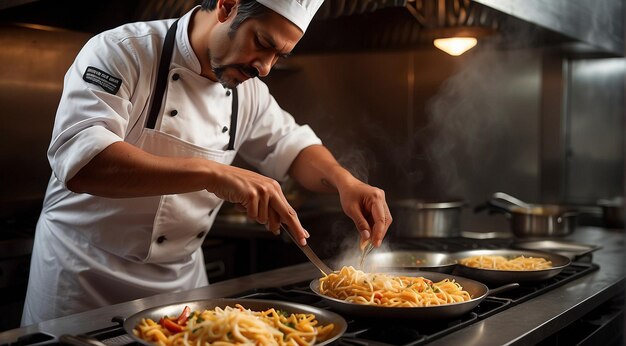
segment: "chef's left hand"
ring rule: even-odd
[[[360,234],[363,241],[371,238],[372,242],[375,247],[379,247],[388,229],[392,222],[392,217],[385,199],[385,194],[383,190],[369,185],[360,181],[356,181],[350,184],[346,185],[339,188],[340,199],[344,213],[352,219]]]

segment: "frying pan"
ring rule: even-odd
[[[272,308],[278,309],[290,313],[310,313],[314,314],[318,322],[323,325],[333,323],[334,327],[328,339],[315,345],[327,345],[334,341],[344,334],[347,328],[347,323],[344,318],[333,312],[306,305],[294,303],[272,300],[238,299],[209,299],[205,300],[201,300],[182,302],[150,308],[137,313],[125,319],[124,324],[125,331],[136,341],[141,344],[149,346],[155,345],[142,339],[134,335],[133,330],[140,322],[142,318],[149,318],[157,322],[162,316],[178,316],[183,310],[185,306],[189,306],[192,311],[197,311],[210,310],[219,307],[223,308],[227,306],[233,307],[237,304],[241,304],[244,308],[256,311],[263,311]]]
[[[447,253],[427,251],[389,251],[387,252],[375,252],[369,255],[366,259],[364,267],[373,272],[399,271],[406,270],[414,270],[438,272],[451,274],[456,264],[456,258]]]
[[[340,299],[329,297],[321,293],[319,279],[312,280],[310,284],[310,289],[317,295],[325,300],[332,309],[356,317],[379,318],[408,319],[419,320],[423,321],[452,319],[463,315],[467,313],[477,306],[484,298],[490,295],[519,286],[519,284],[511,284],[490,290],[482,283],[469,279],[457,276],[434,272],[412,271],[389,273],[393,275],[420,276],[436,282],[446,279],[454,280],[462,286],[471,296],[471,300],[464,302],[436,306],[414,307],[389,307],[373,305],[365,305],[348,302]]]
[[[460,275],[487,283],[496,284],[502,284],[514,282],[520,282],[539,281],[548,279],[558,274],[571,263],[569,258],[555,253],[535,251],[529,251],[509,249],[500,249],[498,250],[474,250],[458,252],[453,255],[459,260],[469,257],[478,256],[502,256],[506,258],[512,258],[520,256],[531,257],[540,257],[551,261],[553,266],[552,268],[541,270],[526,271],[496,270],[469,267],[458,263],[453,273]]]

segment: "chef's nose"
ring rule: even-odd
[[[276,56],[272,54],[267,54],[258,58],[252,65],[258,72],[259,77],[264,77],[268,75],[271,69],[277,60]]]

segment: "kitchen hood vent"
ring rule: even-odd
[[[433,39],[445,36],[467,34],[484,41],[490,41],[502,47],[559,45],[569,51],[607,56],[624,56],[624,3],[620,0],[382,0],[326,0],[317,13],[306,34],[296,48],[297,53],[397,49],[414,49],[424,46],[432,47]],[[6,0],[0,7],[0,21],[39,24],[92,33],[100,32],[127,22],[179,17],[198,4],[202,0],[111,0],[94,2],[81,0]]]

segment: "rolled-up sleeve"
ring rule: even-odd
[[[260,81],[256,81],[254,90],[250,101],[255,102],[252,126],[248,131],[247,135],[239,150],[241,157],[256,168],[263,174],[271,177],[279,181],[283,181],[287,179],[288,170],[300,151],[309,146],[322,143],[320,139],[308,125],[298,125],[292,115],[280,107],[275,99],[270,95],[266,85]]]
[[[65,184],[94,157],[111,144],[123,140],[128,124],[132,105],[128,98],[133,87],[130,81],[134,73],[129,66],[133,65],[132,54],[110,39],[96,36],[89,41],[81,51],[65,76],[63,93],[58,107],[51,141],[48,151],[48,157],[53,173],[58,180]],[[120,79],[121,83],[118,92],[107,91],[101,86],[86,82],[83,78],[87,67],[94,67]]]

